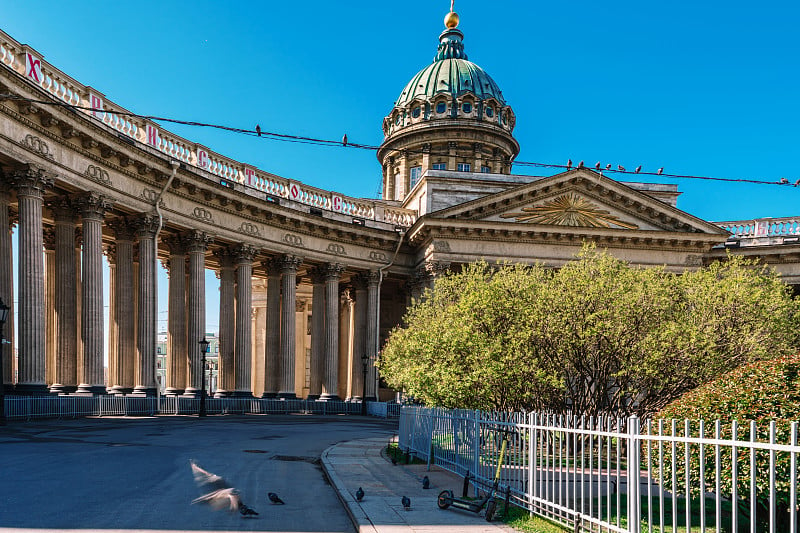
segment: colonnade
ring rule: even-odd
[[[161,229],[159,218],[149,213],[120,213],[109,198],[97,192],[56,192],[53,179],[33,166],[0,173],[0,298],[10,304],[13,300],[12,274],[15,262],[11,244],[11,233],[18,224],[18,338],[14,338],[13,316],[3,329],[7,340],[3,359],[5,388],[19,394],[117,394],[156,395],[157,263],[161,243],[161,259],[168,273],[168,294],[166,394],[196,396],[201,391],[203,376],[199,340],[206,335],[205,269],[211,264],[220,279],[219,360],[219,396],[253,396],[253,360],[263,373],[263,397],[296,398],[298,393],[295,381],[298,273],[312,283],[311,361],[308,396],[315,399],[332,400],[362,396],[362,353],[374,361],[378,340],[379,272],[352,270],[340,262],[305,263],[303,258],[293,253],[270,253],[251,244],[218,242],[203,229]],[[342,320],[340,316],[344,275],[353,306],[352,351],[347,365],[349,390],[340,390]],[[253,332],[253,277],[266,276],[266,325],[264,331]],[[105,341],[103,254],[110,266],[108,345]],[[368,399],[377,397],[375,368],[370,364],[366,391]],[[17,380],[14,379],[14,343],[17,347]],[[264,339],[263,343],[252,342],[256,332]],[[104,373],[106,347],[108,351],[108,373]]]

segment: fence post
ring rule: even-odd
[[[474,448],[473,453],[474,455],[473,460],[474,462],[472,470],[474,479],[477,479],[481,477],[480,468],[481,438],[480,427],[479,410],[474,411],[475,437],[473,443]]]
[[[627,445],[627,477],[628,533],[640,533],[641,524],[640,515],[640,505],[641,505],[639,493],[640,489],[640,451],[639,447],[640,439],[640,422],[638,417],[634,415],[628,418]],[[672,519],[677,521],[677,516]]]

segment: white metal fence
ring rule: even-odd
[[[148,397],[99,395],[101,396],[5,396],[5,415],[8,420],[25,420],[49,418],[76,418],[94,416],[130,416],[183,415],[198,414],[200,406],[200,399],[174,396]],[[329,415],[334,414],[361,414],[361,402],[327,401],[312,401],[301,399],[214,398],[205,398],[206,414],[283,414],[296,413]],[[379,402],[367,402],[367,413],[371,416],[386,418],[395,418],[399,416],[399,404]]]
[[[507,494],[511,503],[577,531],[604,532],[733,532],[798,533],[798,455],[797,422],[782,428],[771,421],[760,427],[750,421],[743,430],[735,423],[688,421],[640,422],[639,418],[572,417],[530,413],[500,414],[403,406],[400,415],[398,444],[402,450],[471,479],[476,491],[489,487],[496,471],[503,430],[512,431],[501,474],[500,495]]]

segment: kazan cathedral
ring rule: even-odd
[[[0,31],[0,269],[0,302],[16,302],[5,321],[1,380],[13,394],[174,396],[194,398],[208,387],[202,340],[210,333],[205,324],[207,291],[219,291],[219,332],[214,354],[219,366],[213,392],[217,397],[306,398],[325,400],[390,399],[394,392],[383,388],[372,364],[392,328],[399,324],[408,305],[445,272],[475,260],[543,263],[556,268],[572,259],[586,241],[636,266],[664,265],[673,272],[696,268],[730,252],[759,257],[774,266],[788,284],[800,284],[800,231],[796,218],[716,223],[707,222],[677,209],[677,185],[619,182],[581,165],[549,177],[515,175],[511,168],[520,148],[513,134],[517,116],[490,75],[467,58],[456,12],[448,12],[434,60],[410,79],[382,124],[385,138],[377,153],[383,174],[382,199],[352,198],[276,175],[179,136],[109,100],[95,88],[86,86],[47,62],[39,52]],[[159,268],[167,270],[168,302],[157,305]],[[167,307],[167,331],[158,330],[158,309]],[[205,270],[214,270],[220,286],[206,287]],[[107,311],[103,297],[105,272],[110,283]]]

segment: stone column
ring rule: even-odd
[[[346,393],[345,398],[349,399],[353,397],[352,386],[353,347],[352,336],[353,330],[354,291],[349,287],[345,287],[340,293],[339,328],[339,390]]]
[[[55,234],[52,228],[46,227],[43,232],[43,238],[45,263],[45,321],[46,325],[45,346],[46,359],[45,370],[45,382],[49,385],[55,383],[56,345],[56,316],[54,303],[56,286],[55,274],[56,268],[55,239]]]
[[[422,147],[422,171],[423,175],[426,171],[431,169],[430,165],[430,161],[431,143],[424,143]]]
[[[215,254],[218,258],[220,265],[218,276],[220,280],[219,340],[219,352],[218,356],[219,370],[219,387],[215,393],[215,397],[225,397],[233,395],[236,388],[236,368],[234,363],[235,341],[235,315],[231,310],[235,309],[235,274],[236,268],[233,257],[228,250],[215,250]]]
[[[1,360],[3,381],[6,386],[6,391],[10,391],[13,383],[14,335],[13,317],[14,313],[13,284],[12,226],[10,208],[11,190],[12,188],[5,175],[0,171],[0,216],[0,300],[10,308],[8,317],[2,332],[2,336],[8,343],[3,345],[3,355]]]
[[[376,383],[377,379],[376,369],[374,365],[377,357],[377,346],[379,330],[378,304],[380,296],[379,291],[379,272],[372,270],[367,275],[366,345],[365,350],[368,356],[366,389],[367,393],[366,400],[371,401],[375,401],[377,397]]]
[[[54,216],[55,257],[56,265],[54,278],[55,282],[54,307],[56,320],[56,340],[54,378],[50,388],[51,393],[58,394],[75,392],[77,385],[77,349],[78,327],[76,248],[75,242],[76,220],[74,208],[69,197],[63,196],[48,204]]]
[[[281,284],[280,260],[276,259],[271,259],[262,263],[268,273],[267,288],[265,346],[264,385],[264,392],[263,397],[272,398],[277,396],[279,388],[280,357],[281,298],[280,292]]]
[[[25,169],[15,171],[12,175],[12,180],[17,189],[19,216],[19,268],[18,279],[19,283],[18,306],[19,311],[18,380],[15,391],[20,394],[41,394],[47,392],[45,381],[45,322],[44,279],[42,217],[43,193],[46,188],[52,186],[54,180],[46,175],[43,170],[30,166]]]
[[[454,141],[448,141],[448,157],[447,170],[453,171],[457,170],[457,148],[458,144]]]
[[[324,357],[324,375],[321,398],[323,400],[339,400],[338,389],[338,363],[339,347],[338,343],[339,323],[339,279],[344,269],[342,265],[334,263],[330,263],[325,266],[325,317],[324,330],[325,334]]]
[[[252,397],[252,359],[253,355],[252,346],[252,262],[257,251],[255,247],[244,244],[235,247],[232,251],[235,258],[236,270],[236,315],[234,356],[235,380],[236,384],[235,395],[243,397]]]
[[[139,244],[138,248],[139,254],[137,332],[137,349],[138,353],[134,394],[151,396],[156,394],[157,388],[155,367],[156,363],[157,317],[157,297],[156,264],[157,258],[155,237],[158,230],[158,218],[148,213],[137,218],[135,222]]]
[[[322,384],[324,371],[325,331],[325,270],[320,266],[309,271],[312,283],[312,305],[311,328],[311,351],[310,370],[309,391],[308,400],[317,400],[322,393]]]
[[[120,218],[109,224],[114,233],[116,250],[116,273],[113,287],[111,313],[112,323],[116,325],[115,344],[115,374],[109,376],[112,380],[110,392],[117,394],[128,394],[133,392],[135,379],[136,353],[135,315],[131,310],[130,304],[134,289],[134,245],[136,228],[126,218]],[[111,354],[109,354],[109,371],[111,367]]]
[[[83,248],[82,257],[82,272],[83,280],[81,334],[83,345],[82,360],[82,373],[79,377],[79,384],[76,393],[95,395],[107,393],[104,374],[104,326],[103,307],[102,230],[105,211],[112,206],[105,196],[93,192],[76,198],[76,204],[82,215]]]
[[[187,353],[186,298],[186,248],[184,240],[179,236],[171,236],[165,240],[169,250],[169,258],[167,268],[169,281],[168,294],[168,332],[167,345],[165,394],[171,396],[182,395],[186,388],[188,360]]]
[[[186,391],[187,396],[199,397],[204,372],[201,366],[201,357],[199,341],[205,337],[205,253],[212,238],[204,232],[193,230],[186,235],[187,249],[189,260],[189,283],[187,295],[187,312],[188,316],[187,329],[187,351],[189,355],[189,373]]]
[[[362,399],[364,383],[363,370],[363,357],[367,355],[366,342],[367,306],[367,276],[364,274],[360,274],[353,277],[352,282],[354,289],[355,311],[353,334],[353,351],[351,373],[351,394],[353,399]]]
[[[117,248],[115,243],[107,243],[104,248],[104,252],[109,265],[109,299],[108,320],[107,347],[107,374],[108,378],[107,389],[108,394],[120,395],[124,393],[120,385],[121,379],[120,374],[121,370],[118,364],[118,333],[119,329],[116,321],[115,312],[117,305],[116,292],[117,288],[116,279],[117,266],[116,262],[117,258]]]
[[[285,255],[280,258],[281,272],[281,290],[282,294],[281,307],[280,363],[280,384],[279,397],[289,399],[296,398],[295,385],[295,363],[296,355],[295,351],[296,343],[295,339],[296,331],[296,273],[303,259],[292,255]]]

